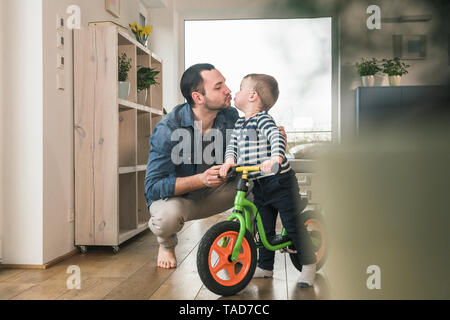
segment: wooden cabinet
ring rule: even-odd
[[[147,48],[138,43],[130,33],[114,25],[96,24],[74,31],[74,137],[75,159],[75,244],[85,250],[86,246],[112,246],[116,252],[119,245],[147,228],[149,216],[144,195],[144,183],[147,160],[150,149],[149,138],[156,124],[163,117],[162,93],[162,61]],[[138,66],[155,68],[161,71],[157,78],[159,85],[152,86],[144,106],[137,103],[137,81],[136,77]],[[131,82],[131,89],[127,100],[118,98],[118,58],[124,51],[132,61],[132,67],[127,81]]]

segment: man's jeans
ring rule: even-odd
[[[185,195],[158,200],[153,202],[149,209],[151,217],[148,224],[151,231],[155,234],[160,245],[166,249],[173,249],[177,244],[178,240],[176,234],[181,231],[186,221],[201,219],[206,218],[225,211],[233,207],[236,193],[237,184],[240,177],[236,178],[217,187],[213,188],[203,188],[189,193]]]

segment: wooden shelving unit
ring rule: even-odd
[[[148,228],[147,223],[150,216],[146,206],[144,194],[144,183],[148,154],[150,150],[149,140],[151,133],[156,125],[163,117],[162,90],[162,60],[148,49],[137,42],[131,34],[115,25],[102,23],[91,25],[74,31],[74,96],[75,193],[75,244],[85,251],[88,246],[113,246],[114,252],[118,252],[120,244]],[[137,82],[136,78],[138,67],[148,67],[155,68],[161,72],[157,77],[159,85],[151,87],[144,106],[137,103]],[[118,98],[118,56],[124,52],[132,59],[132,68],[127,76],[131,85],[130,95],[126,100]]]

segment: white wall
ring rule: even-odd
[[[120,18],[114,17],[105,10],[105,0],[43,0],[44,60],[44,194],[44,264],[74,249],[74,222],[68,222],[68,210],[74,207],[74,175],[73,132],[73,58],[72,31],[65,30],[65,50],[56,49],[56,31],[55,22],[57,13],[61,16],[67,18],[66,10],[69,5],[78,5],[81,10],[81,27],[87,26],[89,22],[98,21],[113,21],[127,27],[130,22],[138,21],[139,16],[140,4],[138,0],[131,0],[121,1]],[[65,74],[65,91],[56,90],[56,52],[64,53],[66,63]]]
[[[0,202],[3,221],[0,214],[0,221],[3,250],[3,264],[44,264],[69,252],[74,249],[74,223],[68,221],[68,210],[74,207],[73,118],[73,82],[72,31],[64,30],[65,48],[61,50],[56,48],[56,13],[67,19],[66,8],[73,3],[81,8],[81,25],[85,26],[92,21],[114,21],[124,26],[138,20],[140,7],[139,0],[121,1],[121,18],[115,18],[105,10],[105,0],[1,0],[2,20],[1,44],[3,44],[0,88],[4,86],[2,93],[0,143],[2,164],[0,174],[2,185]],[[66,66],[64,73],[66,90],[56,91],[56,52],[64,53]],[[31,30],[32,34],[19,34],[12,27],[17,26],[19,21],[23,30]]]
[[[43,76],[42,9],[42,0],[2,0],[3,18],[3,59],[2,82],[4,87],[2,95],[3,99],[2,114],[3,125],[2,136],[2,173],[3,249],[3,264],[43,264],[43,121]],[[19,25],[26,33],[20,33],[14,27]]]
[[[179,101],[177,84],[178,80],[178,52],[179,44],[177,40],[176,16],[176,12],[174,12],[174,0],[167,0],[166,3],[167,7],[159,9],[149,9],[149,20],[148,24],[153,25],[153,31],[149,38],[149,49],[154,52],[163,59],[162,74],[163,72],[163,81],[162,85],[163,91],[163,102],[164,108],[169,112]]]

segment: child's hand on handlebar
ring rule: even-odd
[[[236,164],[234,163],[224,163],[219,170],[219,176],[224,179],[225,179],[230,168],[236,166]]]
[[[274,163],[275,164],[281,164],[283,159],[279,156],[275,156],[270,159],[263,162],[260,166],[261,171],[265,173],[265,174],[269,174],[274,173],[273,170]]]

